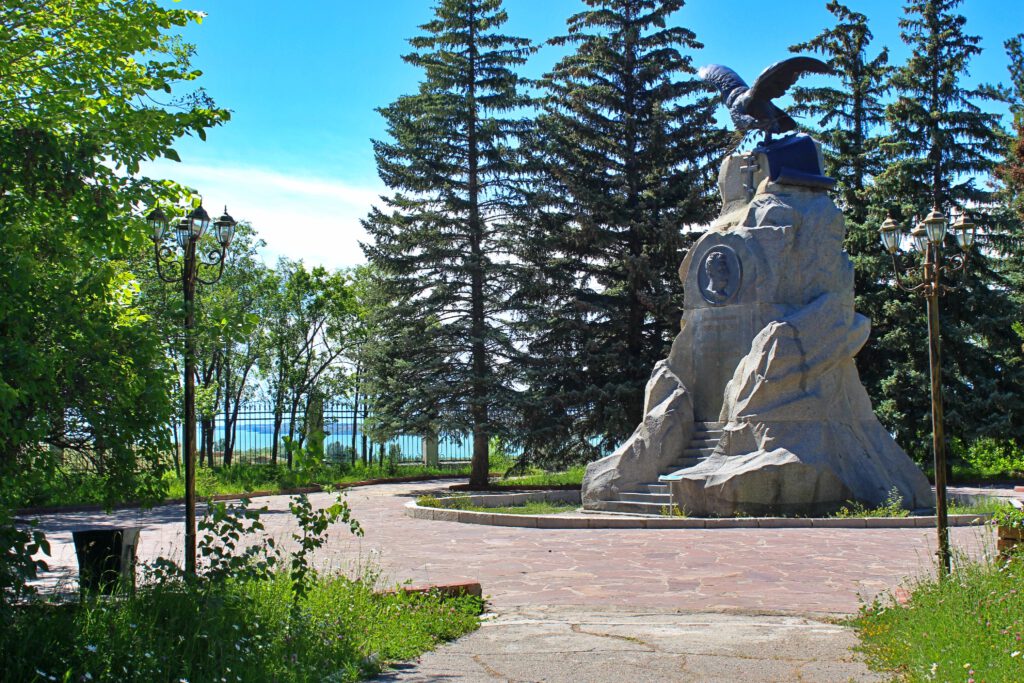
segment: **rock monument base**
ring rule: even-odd
[[[658,363],[647,386],[644,418],[631,437],[611,455],[588,465],[582,489],[586,509],[615,509],[615,501],[665,500],[693,515],[824,514],[854,500],[870,507],[884,503],[894,489],[909,509],[930,507],[931,491],[925,476],[878,422],[853,360],[868,338],[870,322],[854,311],[853,267],[843,248],[844,218],[827,193],[821,175],[780,171],[764,150],[725,159],[719,177],[723,211],[684,259],[679,271],[685,287],[682,325],[668,358]]]

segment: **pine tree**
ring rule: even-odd
[[[590,8],[569,18],[567,35],[551,40],[555,46],[576,46],[540,82],[544,95],[531,148],[536,185],[531,196],[531,233],[522,242],[521,258],[532,267],[532,277],[521,293],[531,343],[524,430],[527,454],[537,459],[588,458],[624,439],[641,419],[644,387],[654,364],[665,356],[680,323],[681,288],[677,271],[687,239],[684,230],[707,222],[715,211],[714,169],[725,150],[728,135],[713,126],[714,100],[695,77],[688,51],[702,47],[691,30],[669,25],[670,17],[684,6],[684,0],[585,0]]]
[[[948,433],[968,440],[981,436],[1018,436],[1024,426],[1019,388],[1022,377],[1010,328],[1016,312],[1000,264],[1001,251],[994,242],[997,232],[983,209],[992,206],[993,195],[986,183],[1006,149],[999,114],[981,108],[981,103],[1005,101],[1004,91],[993,86],[966,87],[961,80],[967,75],[971,58],[981,52],[979,37],[964,33],[965,18],[954,12],[961,0],[909,0],[900,23],[902,39],[912,49],[909,61],[895,72],[891,82],[897,96],[885,113],[892,133],[881,146],[890,163],[876,181],[878,202],[905,223],[931,209],[967,208],[981,225],[982,241],[972,254],[964,288],[942,299],[943,380]],[[905,447],[920,454],[930,432],[926,327],[921,303],[894,291],[887,306],[886,328],[875,332],[880,355],[881,413]],[[873,222],[880,222],[885,215],[880,210],[872,215]],[[958,251],[950,236],[946,253]]]
[[[999,177],[1005,184],[1006,191],[1005,202],[1014,212],[1019,220],[1024,220],[1024,32],[1006,41],[1005,46],[1009,60],[1009,68],[1012,92],[1011,111],[1014,117],[1012,134],[1006,159],[999,169]]]
[[[835,24],[810,41],[792,46],[789,51],[796,53],[814,51],[827,58],[839,82],[839,86],[801,87],[795,89],[793,113],[813,117],[820,129],[814,133],[825,149],[826,174],[836,178],[840,205],[848,219],[859,225],[866,221],[868,209],[868,187],[870,180],[885,167],[879,148],[879,131],[885,123],[885,106],[883,100],[888,90],[888,82],[892,69],[888,64],[888,49],[884,48],[872,57],[869,50],[873,37],[864,14],[854,12],[836,0],[832,0],[825,6],[835,17]]]
[[[365,355],[374,386],[374,409],[379,430],[385,434],[401,431],[471,433],[473,441],[472,485],[487,485],[489,438],[501,434],[507,421],[502,413],[512,403],[514,366],[507,361],[516,351],[506,330],[515,265],[507,258],[512,178],[516,168],[516,142],[524,124],[508,116],[526,103],[515,70],[530,52],[529,41],[497,32],[507,18],[499,0],[438,0],[434,19],[421,27],[424,34],[409,40],[414,50],[403,59],[424,71],[418,93],[402,97],[380,111],[387,123],[390,141],[374,141],[379,176],[395,193],[385,199],[385,209],[375,208],[363,223],[373,242],[363,245],[367,258],[379,277],[375,326],[380,334]]]
[[[916,302],[908,303],[906,309],[893,310],[892,261],[879,244],[877,211],[873,213],[874,180],[887,166],[880,144],[886,129],[886,107],[884,102],[893,70],[888,64],[888,50],[884,48],[874,55],[871,50],[872,36],[866,16],[851,10],[836,0],[832,0],[825,6],[836,18],[835,24],[811,40],[789,48],[794,52],[814,51],[827,57],[838,85],[809,88],[801,87],[794,91],[795,113],[811,116],[821,128],[814,135],[823,143],[827,174],[837,179],[837,200],[845,215],[847,233],[844,245],[855,267],[856,309],[872,321],[872,336],[856,357],[861,378],[883,418],[889,415],[886,409],[888,396],[883,387],[891,372],[892,349],[878,341],[903,324],[917,324]],[[914,379],[928,381],[925,375]]]

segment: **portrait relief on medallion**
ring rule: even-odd
[[[736,295],[741,285],[742,275],[741,263],[737,254],[731,247],[720,245],[711,248],[703,255],[698,272],[698,286],[704,299],[712,304],[717,305],[725,304]]]

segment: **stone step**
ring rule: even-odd
[[[705,447],[697,448],[689,447],[684,450],[683,457],[687,459],[696,458],[705,458],[711,455],[716,447],[712,446],[710,447]]]
[[[694,437],[691,441],[689,447],[692,448],[708,448],[706,447],[714,448],[722,440],[719,438],[700,438]]]
[[[691,443],[701,443],[708,442],[717,444],[721,439],[723,435],[722,434],[696,433],[691,438]]]
[[[619,494],[619,500],[623,502],[629,502],[644,503],[662,505],[669,505],[671,502],[671,497],[669,493],[623,492]]]
[[[705,430],[716,430],[721,431],[726,426],[726,422],[709,422],[707,421],[703,422],[697,421],[693,423],[696,431]]]
[[[684,459],[677,461],[671,465],[664,471],[660,474],[666,474],[685,469],[689,469],[702,463],[705,459]]]
[[[644,484],[640,484],[641,491],[640,492],[656,494],[669,494],[669,489],[668,485],[660,483],[646,483]]]

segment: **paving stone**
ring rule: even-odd
[[[861,602],[900,585],[905,579],[934,571],[935,528],[660,528],[610,529],[572,528],[537,529],[454,523],[404,516],[404,505],[420,495],[444,491],[449,481],[377,485],[349,490],[347,499],[366,536],[360,538],[337,526],[315,559],[317,566],[358,576],[379,571],[382,585],[479,582],[494,611],[507,616],[542,607],[583,615],[575,621],[591,623],[594,611],[623,610],[655,624],[674,619],[673,612],[781,613],[795,619],[856,613]],[[40,516],[40,528],[47,533],[53,552],[43,586],[74,591],[77,566],[70,531],[89,526],[143,526],[138,554],[143,563],[161,555],[181,560],[183,505],[147,509]],[[696,648],[688,651],[666,645],[672,638],[657,630],[643,639],[664,649],[659,658],[631,648],[637,659],[619,669],[607,664],[615,683],[644,680],[700,681],[704,674],[728,681],[734,670],[708,668],[714,664],[692,658],[714,656],[709,639],[718,629],[707,615],[700,615],[701,625],[679,642]],[[266,533],[287,550],[294,549],[295,524],[287,510],[288,496],[254,498],[253,507],[267,506]],[[871,680],[842,668],[850,640],[842,640],[833,659],[790,669],[809,681]],[[437,677],[394,679],[487,681],[491,675],[470,657],[453,657],[432,670]],[[976,556],[993,547],[993,530],[985,526],[950,529],[955,549]],[[743,683],[765,680],[774,669],[757,661],[743,669]],[[550,517],[551,524],[586,525],[596,517],[570,514]],[[332,494],[311,494],[310,499],[315,507],[326,507],[335,500]],[[584,662],[585,656],[571,653],[538,664],[565,662]],[[574,679],[530,676],[522,669],[523,680],[592,680],[582,675]],[[765,656],[773,649],[756,639],[748,647]],[[687,657],[686,669],[675,670],[677,656]],[[699,520],[664,518],[666,522],[695,523]],[[492,514],[476,513],[483,522]],[[663,519],[649,518],[648,525]]]

